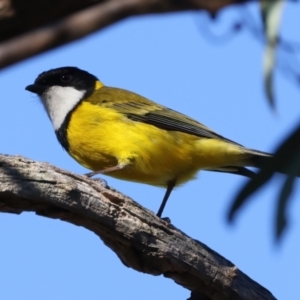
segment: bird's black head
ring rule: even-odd
[[[49,88],[53,86],[69,87],[73,87],[80,91],[86,91],[86,97],[93,92],[95,88],[95,84],[98,79],[93,75],[85,71],[75,67],[62,67],[60,68],[52,69],[48,71],[42,73],[38,76],[33,84],[27,86],[25,90],[41,95]]]

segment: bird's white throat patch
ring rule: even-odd
[[[53,86],[40,96],[40,98],[49,117],[52,123],[55,130],[59,129],[63,123],[67,115],[78,103],[83,97],[86,91],[80,91],[72,87]]]

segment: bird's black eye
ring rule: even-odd
[[[65,75],[61,75],[60,78],[61,82],[65,83],[69,83],[72,79],[72,76],[69,74],[63,74]]]

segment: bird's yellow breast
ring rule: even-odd
[[[118,165],[127,165],[123,169],[106,174],[117,178],[161,186],[166,186],[169,180],[177,179],[178,185],[194,177],[198,170],[202,169],[227,165],[232,160],[236,161],[241,148],[227,143],[220,140],[203,138],[181,132],[164,130],[148,124],[128,119],[127,116],[113,109],[83,101],[72,113],[67,130],[67,138],[69,145],[69,154],[82,165],[89,169],[97,171]]]

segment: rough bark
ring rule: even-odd
[[[229,261],[202,243],[191,238],[170,224],[158,218],[155,214],[113,189],[108,187],[105,182],[97,181],[59,169],[46,163],[40,163],[18,156],[0,155],[0,211],[19,214],[26,211],[33,211],[40,215],[51,218],[60,219],[73,224],[87,228],[97,234],[105,244],[116,253],[125,266],[130,267],[138,271],[154,275],[164,275],[192,292],[190,299],[213,299],[217,300],[226,299],[247,299],[251,300],[276,299],[270,292],[251,279]]]
[[[72,0],[67,1],[55,0],[33,0],[29,1],[19,0],[0,0],[0,68],[5,67],[24,59],[66,43],[76,40],[116,22],[130,16],[153,13],[162,13],[175,11],[194,10],[205,10],[213,15],[222,8],[229,5],[247,2],[252,0],[154,0],[110,0],[106,1],[96,0]]]

